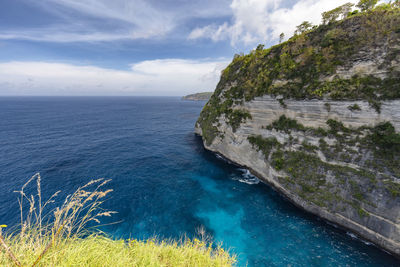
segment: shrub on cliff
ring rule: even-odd
[[[390,149],[391,150],[399,151],[400,149],[400,134],[396,133],[394,127],[391,123],[388,122],[380,124],[373,128],[373,132],[371,135],[371,139],[374,144],[386,150]]]

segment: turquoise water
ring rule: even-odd
[[[204,150],[200,139],[193,134],[193,126],[205,102],[188,102],[175,98],[96,97],[88,98],[55,98],[37,97],[33,98],[0,98],[0,223],[17,224],[18,206],[13,191],[19,189],[27,178],[39,171],[42,176],[44,193],[48,195],[60,189],[66,194],[94,178],[104,177],[112,179],[110,186],[114,191],[106,203],[106,208],[119,212],[110,220],[122,222],[102,228],[116,238],[123,237],[145,238],[155,236],[178,239],[184,235],[191,237],[196,236],[196,229],[203,227],[216,243],[221,242],[239,257],[239,266],[303,266],[400,266],[399,262],[390,255],[323,221],[298,209],[278,194],[239,167],[232,165]]]

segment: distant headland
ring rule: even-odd
[[[204,101],[209,100],[213,92],[200,92],[202,93],[198,93],[187,95],[182,97],[182,100],[201,101]]]

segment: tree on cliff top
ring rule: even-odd
[[[283,43],[281,42],[284,40],[285,34],[283,33],[281,33],[279,37],[279,43]]]
[[[356,6],[361,9],[362,12],[370,10],[377,4],[378,0],[360,0]]]
[[[346,18],[351,11],[354,4],[350,3],[346,3],[332,10],[325,12],[322,13],[323,24],[325,24],[336,21],[341,15],[342,18]]]
[[[300,24],[301,25],[296,26],[296,29],[295,34],[300,34],[305,32],[311,28],[312,26],[311,22],[305,21]]]

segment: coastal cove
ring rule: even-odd
[[[235,55],[231,63],[224,71],[214,93],[202,111],[196,125],[196,133],[202,136],[203,143],[208,150],[221,154],[233,162],[249,168],[298,206],[310,213],[348,229],[400,258],[400,233],[399,229],[400,201],[400,163],[399,102],[400,96],[398,43],[400,39],[399,22],[399,2],[373,8],[377,1],[360,1],[361,12],[348,13],[349,4],[342,5],[331,11],[322,14],[323,23],[313,27],[308,21],[300,25],[294,35],[286,41],[266,49],[262,44],[248,54]],[[338,21],[339,13],[344,13]]]
[[[18,205],[14,191],[20,188],[27,178],[37,172],[41,172],[44,196],[61,189],[64,196],[94,178],[112,179],[110,186],[114,191],[105,203],[105,208],[119,212],[101,223],[119,222],[101,228],[112,237],[145,239],[154,236],[177,239],[183,236],[194,237],[198,229],[203,227],[206,233],[238,255],[240,266],[277,266],[294,264],[301,266],[398,266],[398,260],[374,246],[296,207],[269,186],[261,182],[245,169],[227,162],[215,154],[204,149],[201,138],[195,135],[194,126],[205,101],[183,101],[177,97],[1,97],[0,101],[0,147],[0,192],[1,198],[0,213],[1,223],[12,225],[18,224]]]

